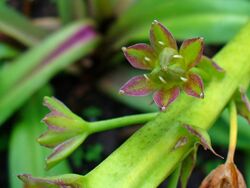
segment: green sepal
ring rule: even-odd
[[[195,143],[198,143],[202,145],[205,150],[209,149],[212,153],[218,157],[222,158],[223,160],[223,157],[216,153],[212,147],[211,144],[211,140],[209,135],[207,131],[206,130],[199,127],[189,125],[185,124],[184,125],[184,126],[190,134],[191,134],[197,138],[197,142]]]
[[[44,177],[32,177],[31,175],[27,174],[20,174],[22,175],[18,175],[18,178],[24,182],[24,187],[27,188],[60,188],[64,187],[77,188],[81,188],[85,187],[84,185],[85,179],[83,176],[74,174],[67,174],[58,176],[50,177],[42,178]]]

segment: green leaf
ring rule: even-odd
[[[168,183],[167,188],[177,188],[178,186],[179,178],[181,170],[181,166],[180,164],[170,176],[168,179]]]
[[[0,60],[5,59],[10,59],[15,57],[19,54],[18,50],[17,50],[9,45],[4,43],[0,43]]]
[[[69,173],[70,171],[68,164],[65,161],[52,170],[47,172],[44,167],[44,160],[49,151],[46,149],[40,146],[36,140],[40,133],[44,130],[43,126],[39,122],[46,112],[45,109],[41,105],[43,95],[47,95],[51,93],[51,91],[47,89],[44,89],[30,99],[28,103],[21,109],[22,117],[14,127],[11,136],[9,150],[9,175],[11,187],[14,188],[21,187],[22,183],[21,181],[17,179],[17,175],[23,173],[30,173],[36,176],[44,176],[55,175],[63,173]]]
[[[142,0],[135,3],[133,7],[120,16],[109,32],[110,39],[119,38],[115,42],[114,46],[118,48],[125,44],[135,40],[147,40],[148,36],[148,30],[150,26],[148,23],[152,22],[152,20],[157,19],[171,31],[177,40],[182,40],[193,37],[201,36],[205,38],[207,43],[224,43],[231,39],[248,20],[250,15],[250,2],[244,1],[226,1],[228,2],[213,0],[204,0],[200,1],[192,0],[185,0],[181,3],[177,0],[167,1],[163,0],[157,1],[157,5],[153,0]]]
[[[218,146],[221,146],[226,148],[228,147],[229,133],[229,116],[227,110],[224,110],[222,113],[220,118],[216,121],[214,126],[209,130],[209,134],[210,134],[214,144]],[[250,128],[247,121],[242,117],[238,116],[238,132],[237,149],[248,151],[249,149]]]
[[[181,184],[181,188],[186,188],[187,186],[188,181],[194,168],[196,162],[197,152],[198,147],[194,147],[193,151],[184,159],[181,166],[180,179]]]
[[[247,152],[246,150],[244,164],[245,170],[245,174],[247,186],[248,188],[250,185],[250,162],[249,157],[250,159],[250,154],[249,149]]]
[[[69,65],[85,55],[89,54],[97,45],[98,37],[92,25],[86,22],[78,22],[54,34],[50,37],[34,48],[33,48],[25,53],[13,62],[8,64],[0,70],[0,77],[1,81],[0,86],[0,110],[1,114],[0,119],[0,125],[16,110],[37,90],[50,80],[55,75]]]
[[[88,3],[90,3],[91,10],[90,11],[92,16],[94,16],[98,21],[102,21],[108,18],[111,18],[114,13],[114,9],[115,3],[116,0],[92,0]]]
[[[84,2],[81,0],[67,1],[69,0],[56,0],[57,7],[62,23],[67,24],[73,21],[82,19],[85,17],[86,11],[85,2]]]
[[[11,8],[1,3],[0,8],[0,31],[7,35],[8,35],[16,39],[22,43],[28,46],[33,46],[39,43],[48,33],[47,31],[43,30],[43,29],[33,25],[28,19]]]

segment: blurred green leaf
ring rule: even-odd
[[[102,115],[103,111],[102,113],[102,109],[96,106],[90,106],[86,108],[85,108],[82,113],[82,115],[86,117],[91,120],[95,120]]]
[[[170,176],[168,179],[168,183],[167,188],[177,188],[178,186],[179,179],[181,170],[181,165],[179,165]]]
[[[195,149],[186,157],[182,163],[180,176],[181,188],[186,188],[187,186],[188,181],[191,175],[196,163],[197,158],[197,154],[198,146],[193,148]]]
[[[201,164],[201,166],[202,166],[205,173],[206,174],[208,174],[217,167],[223,163],[223,161],[221,160],[209,160],[211,161],[206,161],[204,164],[204,160]]]
[[[37,90],[50,80],[53,76],[63,69],[83,56],[90,53],[96,46],[98,42],[98,37],[93,27],[88,22],[78,22],[68,27],[53,35],[34,48],[25,53],[13,62],[5,65],[0,71],[0,77],[1,81],[0,86],[0,110],[1,114],[0,119],[0,125]]]
[[[50,171],[45,171],[45,162],[44,160],[49,151],[43,147],[40,146],[36,140],[40,133],[44,131],[44,126],[42,126],[40,122],[42,117],[46,114],[45,108],[41,106],[44,95],[51,95],[51,91],[46,88],[30,99],[28,103],[21,109],[22,116],[19,122],[15,125],[11,135],[9,150],[9,172],[10,184],[12,188],[17,188],[22,187],[22,183],[17,177],[18,174],[29,173],[37,176],[41,176],[56,175],[64,173],[69,173],[70,171],[68,164],[65,161]]]
[[[0,60],[3,59],[8,59],[16,57],[19,53],[18,50],[17,50],[9,45],[4,43],[0,43]]]
[[[245,172],[244,170],[245,173],[244,174],[246,178],[247,187],[250,187],[250,151],[248,150],[245,154],[245,158],[244,162]]]
[[[25,17],[11,8],[3,4],[0,4],[0,31],[7,35],[8,35],[16,39],[22,43],[28,46],[33,46],[37,44],[48,34],[48,32],[39,27],[35,26]]]
[[[215,145],[220,146],[227,148],[228,147],[229,137],[229,116],[227,110],[224,110],[219,119],[216,121],[214,126],[209,130],[209,134],[211,135],[211,139]],[[245,119],[239,116],[238,117],[238,132],[237,149],[248,151],[249,149],[250,129],[250,127]]]
[[[114,11],[114,7],[116,0],[91,0],[90,2],[89,0],[90,11],[92,16],[95,17],[98,21],[102,21],[103,20],[111,17]]]
[[[71,1],[65,0],[56,0],[57,8],[60,17],[62,22],[65,24],[67,24],[75,20],[79,20],[84,18],[86,11],[85,2],[82,0],[75,0]]]
[[[250,15],[250,3],[246,1],[236,1],[232,0],[228,1],[208,0],[196,1],[198,0],[185,0],[181,1],[175,0],[170,1],[160,0],[155,3],[155,1],[149,0],[142,0],[137,2],[129,9],[123,14],[122,14],[115,24],[114,24],[109,32],[110,39],[117,39],[114,45],[117,48],[124,44],[126,44],[131,41],[138,40],[148,40],[148,35],[149,23],[156,19],[168,27],[177,39],[181,40],[196,36],[201,36],[205,38],[207,43],[222,43],[226,42],[233,37],[248,20]]]
[[[101,144],[94,144],[96,145],[91,145],[88,147],[84,157],[88,162],[97,162],[101,160],[101,154],[103,150],[103,148]]]

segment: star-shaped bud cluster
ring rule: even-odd
[[[208,63],[209,69],[221,72],[221,68],[210,59],[204,56],[203,55],[204,43],[203,38],[199,37],[186,40],[183,42],[180,48],[178,48],[177,43],[170,32],[162,24],[157,21],[154,21],[151,26],[150,33],[150,45],[142,43],[136,44],[129,47],[123,47],[122,49],[126,58],[131,65],[135,68],[149,71],[149,73],[131,78],[130,80],[121,87],[120,92],[122,94],[133,96],[145,96],[154,91],[153,98],[154,102],[163,110],[176,99],[182,90],[188,95],[199,98],[204,98],[204,90],[203,81],[197,70],[198,69],[203,69],[204,66],[197,67],[203,60],[206,68]]]

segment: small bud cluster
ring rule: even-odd
[[[176,41],[171,34],[162,24],[157,21],[154,21],[151,26],[150,33],[150,45],[141,43],[133,45],[129,47],[123,47],[122,49],[126,58],[134,68],[151,71],[147,74],[133,77],[121,87],[120,94],[123,94],[133,96],[145,96],[154,91],[153,99],[156,104],[163,110],[176,99],[182,90],[187,94],[199,98],[204,98],[204,90],[203,81],[200,75],[199,75],[193,70],[199,68],[198,64],[205,60],[214,70],[222,69],[208,58],[202,55],[204,46],[203,38],[193,38],[184,41],[179,50]]]

